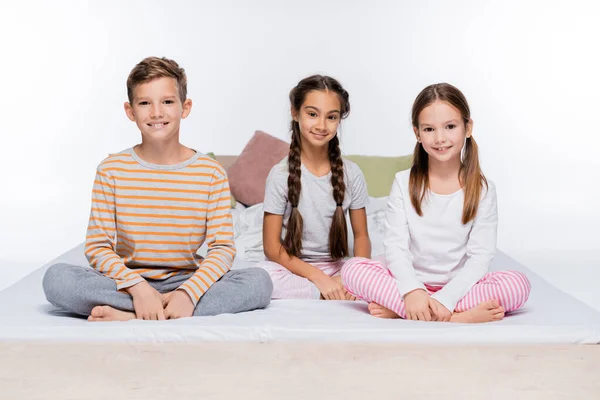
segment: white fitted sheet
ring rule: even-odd
[[[298,300],[274,300],[268,308],[240,314],[189,318],[170,321],[139,321],[104,323],[89,323],[84,319],[76,318],[56,309],[45,300],[41,284],[43,275],[48,266],[59,261],[87,265],[81,244],[9,287],[0,292],[0,340],[81,341],[108,342],[182,342],[205,341],[244,341],[261,342],[284,341],[418,342],[425,343],[600,343],[600,313],[554,287],[500,251],[492,264],[492,270],[513,269],[525,272],[531,280],[532,292],[529,301],[523,309],[498,322],[485,324],[466,324],[432,323],[398,320],[382,320],[369,316],[366,303]],[[233,268],[249,267],[253,264],[239,259]]]

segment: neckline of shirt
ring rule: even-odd
[[[148,162],[139,157],[135,151],[133,147],[128,149],[129,153],[136,162],[147,168],[157,170],[175,170],[184,168],[197,161],[201,154],[195,150],[191,149],[196,152],[193,156],[182,162],[177,164],[168,165],[162,164],[156,164]]]

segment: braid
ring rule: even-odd
[[[299,199],[301,191],[301,135],[299,123],[293,119],[291,125],[292,137],[288,159],[288,199],[292,207],[291,213],[287,223],[287,231],[282,244],[290,256],[300,256],[302,247],[303,220],[298,208]],[[336,205],[329,236],[329,248],[332,258],[340,259],[348,255],[348,231],[345,216],[342,206],[344,199],[346,188],[344,181],[344,168],[337,134],[329,143],[329,157],[331,168],[331,182],[333,189],[333,195]],[[338,81],[328,76],[314,75],[301,80],[289,93],[292,116],[297,115],[300,111],[308,93],[315,90],[324,91],[332,91],[337,94],[340,102],[340,118],[345,119],[350,111],[349,94]]]
[[[291,213],[287,225],[287,231],[284,240],[283,245],[290,256],[299,256],[302,248],[302,242],[303,220],[298,208],[299,198],[301,190],[301,154],[300,131],[298,122],[292,120],[292,139],[288,159],[288,199],[292,207]]]
[[[344,199],[345,193],[344,171],[340,148],[339,147],[339,140],[337,134],[329,143],[329,158],[331,165],[331,171],[332,173],[331,180],[333,188],[333,196],[337,206],[342,205]]]
[[[336,204],[336,208],[334,213],[329,235],[329,248],[332,258],[339,259],[349,255],[348,246],[348,229],[342,205],[344,200],[346,188],[344,180],[344,167],[339,146],[339,141],[337,134],[329,143],[329,157],[331,165],[331,179],[333,196]]]

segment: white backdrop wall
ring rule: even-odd
[[[20,276],[84,240],[95,167],[109,152],[119,151],[139,142],[139,133],[122,111],[126,95],[125,80],[132,66],[148,55],[174,57],[188,72],[188,93],[195,103],[190,117],[182,124],[182,142],[191,147],[220,154],[238,154],[257,128],[288,140],[288,90],[301,78],[317,72],[337,77],[351,94],[352,115],[343,124],[342,143],[345,154],[399,155],[411,152],[414,144],[409,118],[411,103],[423,86],[444,80],[461,88],[470,102],[484,171],[498,186],[500,213],[499,248],[507,252],[598,249],[600,144],[599,70],[600,7],[596,1],[510,1],[504,2],[464,1],[321,1],[101,1],[3,2],[0,6],[1,95],[0,186],[0,269]]]

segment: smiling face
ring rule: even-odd
[[[328,145],[330,140],[337,134],[337,130],[341,119],[341,104],[337,94],[332,91],[326,90],[314,90],[306,94],[304,101],[299,110],[292,110],[293,119],[298,122],[302,139],[302,146],[309,146],[313,148],[320,148]]]
[[[429,156],[431,161],[436,161],[442,163],[460,161],[461,151],[465,143],[465,139],[471,136],[472,122],[470,119],[466,125],[460,112],[445,101],[437,100],[426,107],[419,113],[418,120],[418,127],[413,127],[416,136]]]
[[[133,91],[132,103],[125,103],[125,110],[129,119],[135,122],[141,132],[143,141],[160,141],[179,140],[180,121],[188,116],[191,110],[192,103],[190,99],[186,99],[182,104],[179,94],[177,82],[174,78],[162,77],[136,85]]]

